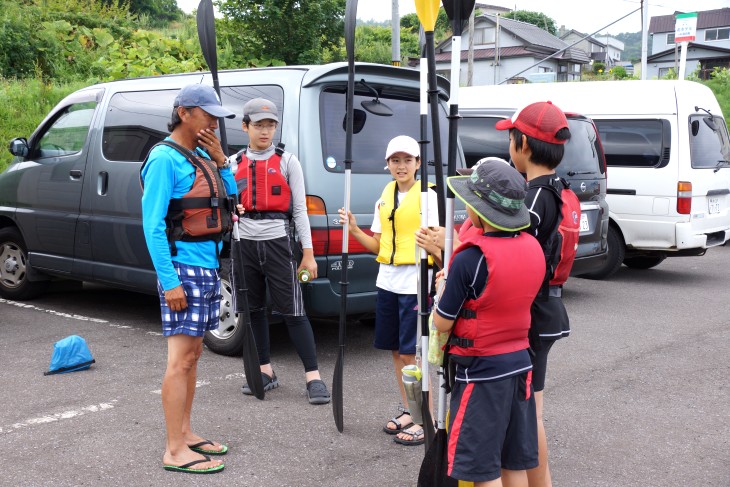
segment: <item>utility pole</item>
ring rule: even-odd
[[[391,21],[392,27],[392,66],[401,66],[400,45],[400,21],[398,0],[392,0],[392,17]]]
[[[466,86],[472,86],[473,84],[474,54],[474,37],[475,15],[475,8],[471,12],[469,19],[469,39],[467,61],[467,79]]]
[[[641,0],[642,12],[642,36],[641,59],[641,80],[646,80],[648,51],[648,0]]]

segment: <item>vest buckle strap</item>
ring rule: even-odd
[[[459,316],[466,319],[475,319],[477,316],[476,311],[469,309],[461,309],[459,313]]]
[[[452,335],[448,342],[449,345],[458,347],[463,348],[470,348],[474,346],[474,340],[456,336]]]
[[[562,287],[560,286],[549,286],[549,296],[552,297],[561,297],[562,295]]]

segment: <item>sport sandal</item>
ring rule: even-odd
[[[399,433],[412,437],[409,439],[400,438],[396,435],[393,440],[397,443],[408,446],[415,446],[423,444],[425,441],[425,437],[424,430],[421,426],[416,424],[412,424],[410,428],[404,429]]]
[[[266,392],[279,387],[279,383],[275,373],[272,372],[273,377],[272,377],[265,373],[261,372],[262,377],[262,381],[264,388],[264,392]],[[248,385],[247,381],[245,381],[242,387],[242,393],[245,395],[254,395]]]
[[[400,411],[400,414],[390,419],[383,428],[383,431],[388,434],[395,435],[405,429],[409,427],[414,423],[410,422],[406,424],[402,424],[399,420],[402,416],[407,415],[411,416],[409,410],[402,406],[398,406],[398,411]],[[389,428],[388,424],[392,422],[397,428]]]
[[[307,382],[306,391],[309,403],[315,405],[326,404],[330,402],[330,394],[325,383],[321,380],[315,379]]]

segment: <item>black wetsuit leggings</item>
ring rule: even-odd
[[[305,372],[318,370],[315,341],[310,322],[306,316],[284,316],[290,338],[304,366]],[[271,363],[270,354],[270,341],[269,326],[266,313],[266,310],[251,311],[251,321],[252,329],[256,343],[260,365],[265,365]]]

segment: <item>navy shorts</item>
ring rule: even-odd
[[[417,295],[408,295],[398,294],[378,288],[376,307],[375,334],[374,347],[378,349],[396,351],[403,355],[414,355],[416,351],[417,330],[418,322]]]
[[[171,311],[167,305],[162,287],[158,281],[157,285],[160,301],[163,335],[168,336],[183,334],[196,337],[202,337],[206,331],[217,329],[219,325],[221,294],[220,280],[217,269],[210,269],[173,262],[186,295],[187,307],[180,311]]]
[[[501,477],[501,469],[514,470],[527,470],[538,466],[537,428],[535,402],[531,384],[531,372],[496,381],[486,382],[455,383],[450,404],[452,421],[448,437],[448,475],[455,479],[476,482],[487,482]]]

